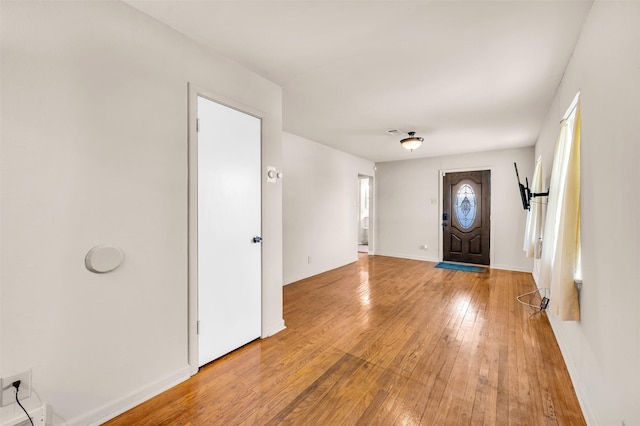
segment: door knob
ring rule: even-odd
[[[262,237],[260,236],[255,236],[252,238],[252,242],[255,243],[261,243],[262,241]]]

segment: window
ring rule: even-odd
[[[581,275],[580,230],[580,108],[578,93],[562,121],[560,135],[555,151],[551,176],[549,200],[546,216],[542,251],[540,285],[551,290],[552,311],[562,320],[579,320],[578,294],[575,285],[576,277]]]

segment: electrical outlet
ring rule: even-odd
[[[545,297],[543,297],[541,301],[540,308],[542,310],[543,310],[547,309],[549,301],[549,298]]]
[[[21,400],[28,398],[31,394],[31,369],[11,376],[0,378],[0,385],[2,392],[0,395],[0,406],[5,406],[16,402],[15,388],[12,384],[18,380],[21,382],[19,388],[18,399]]]

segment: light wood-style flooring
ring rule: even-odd
[[[192,378],[110,421],[107,425],[432,425],[585,425],[567,370],[547,318],[516,302],[515,297],[535,288],[530,274],[498,270],[476,273],[436,269],[435,263],[362,254],[357,262],[284,287],[284,316],[287,329],[273,336],[254,342],[205,366]]]

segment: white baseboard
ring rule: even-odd
[[[530,267],[525,267],[509,265],[493,264],[495,265],[490,265],[490,268],[495,269],[512,271],[519,272],[532,273],[532,268]]]
[[[435,262],[439,262],[440,260],[438,258],[429,256],[415,256],[411,255],[394,253],[386,252],[377,252],[376,255],[381,256],[393,257],[397,258],[401,258],[413,260],[424,261]]]
[[[580,377],[572,361],[572,355],[566,343],[562,333],[556,323],[556,319],[552,313],[548,312],[547,313],[552,330],[561,352],[561,354],[566,366],[584,417],[587,424],[597,426],[599,423],[596,418],[589,402],[585,388],[580,379]],[[537,288],[541,288],[539,281],[539,268],[534,268],[532,275]]]
[[[266,327],[263,331],[261,337],[262,338],[266,338],[273,335],[278,333],[283,330],[287,328],[285,324],[284,319],[282,319],[270,327]]]
[[[133,392],[126,396],[93,411],[67,421],[68,426],[96,426],[101,424],[148,400],[157,395],[186,380],[190,377],[190,370],[187,364],[184,367],[165,377],[155,382],[149,384]]]
[[[416,256],[396,253],[386,252],[380,252],[376,255],[384,256],[400,258],[423,261],[436,262],[436,263],[441,261],[439,258],[431,256]],[[527,267],[509,265],[495,264],[490,266],[490,268],[495,269],[506,270],[520,272],[531,273],[533,268]]]
[[[580,406],[587,425],[594,426],[598,426],[599,424],[589,402],[586,390],[572,361],[573,359],[572,355],[565,342],[562,334],[556,324],[555,324],[557,320],[553,317],[553,314],[548,313],[549,320],[553,332],[561,352],[564,361],[568,371]]]

